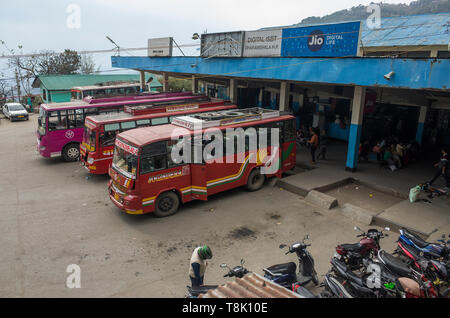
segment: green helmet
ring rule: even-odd
[[[204,245],[198,249],[198,255],[203,259],[211,259],[212,257],[212,252],[210,248],[206,245]]]

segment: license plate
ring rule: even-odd
[[[23,118],[25,116],[18,116],[18,118]]]
[[[342,256],[340,254],[336,253],[334,254],[334,258],[335,258],[339,260],[340,260]]]
[[[116,193],[114,193],[114,197],[118,202],[119,200],[119,195]]]

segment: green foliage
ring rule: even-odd
[[[183,79],[171,77],[169,77],[168,83],[168,87],[169,91],[173,92],[190,91],[192,88],[192,81],[189,79]],[[158,79],[160,83],[163,83],[163,77],[158,75]]]

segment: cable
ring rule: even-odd
[[[7,55],[0,55],[0,59],[6,58],[23,57],[43,56],[48,55],[58,55],[64,52],[50,52],[45,53],[31,53],[27,54]],[[441,25],[443,23],[424,23],[418,24],[401,26],[397,26],[382,28],[375,29],[370,31],[383,31],[385,30],[407,28],[415,26],[437,25]],[[79,54],[109,53],[118,51],[115,47],[114,49],[92,50],[78,51],[74,50]],[[324,36],[329,35],[359,33],[359,29],[355,31],[339,32],[331,33],[327,33],[323,34]],[[130,51],[148,50],[148,47],[143,47],[139,48],[121,48],[121,50]],[[309,35],[300,35],[302,36],[282,37],[278,40],[289,39],[302,38],[309,37]],[[179,47],[192,47],[199,46],[199,43],[184,44],[176,45]],[[432,36],[433,34],[429,35],[421,35],[406,37],[394,38],[395,39],[411,38],[415,37]],[[212,46],[218,45],[229,42],[232,43],[237,41],[233,39],[233,41],[227,41],[221,40],[221,43],[213,44],[208,44]],[[298,26],[294,27],[288,27],[284,29],[300,28],[302,26]],[[155,48],[169,48],[169,46],[159,46]],[[282,27],[278,28],[268,29],[267,30],[281,29]],[[439,33],[435,35],[447,34],[445,33]],[[314,25],[309,26],[304,27],[314,27]],[[367,41],[372,42],[377,40]],[[318,28],[321,25],[317,25]],[[262,31],[266,31],[266,30],[259,30]]]

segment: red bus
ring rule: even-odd
[[[82,143],[80,146],[80,160],[85,168],[92,174],[107,174],[113,158],[114,143],[116,134],[130,129],[160,125],[170,123],[175,116],[189,115],[190,114],[236,109],[237,105],[226,105],[225,101],[219,102],[212,102],[197,104],[184,104],[167,106],[163,108],[148,108],[144,114],[134,116],[130,113],[141,111],[140,107],[135,107],[131,109],[126,109],[127,112],[89,116],[85,118],[85,130]]]
[[[175,214],[181,204],[194,200],[207,200],[209,196],[235,187],[246,186],[249,191],[259,190],[263,185],[266,177],[276,176],[280,178],[283,172],[293,169],[296,163],[296,136],[295,117],[289,114],[281,114],[277,111],[259,108],[251,108],[225,112],[216,112],[207,116],[195,115],[175,117],[170,124],[154,127],[139,128],[126,131],[116,136],[113,162],[109,170],[110,179],[108,186],[111,201],[120,209],[129,214],[143,214],[153,212],[156,217],[163,217]],[[174,147],[178,147],[180,140],[187,145],[186,149],[199,147],[202,155],[210,144],[205,139],[209,129],[216,129],[219,133],[213,140],[222,146],[213,149],[218,153],[210,152],[215,158],[209,157],[184,161],[174,160]],[[245,131],[245,147],[236,142],[233,131]],[[202,123],[202,130],[192,130],[195,123]],[[268,172],[266,168],[269,164],[277,169]],[[178,133],[181,139],[173,140]],[[259,142],[251,142],[252,136]],[[185,153],[190,158],[191,150]]]

